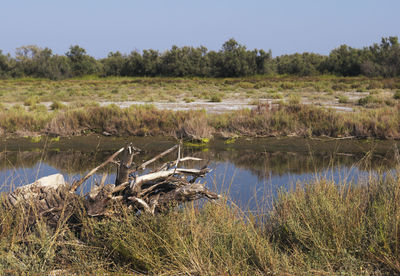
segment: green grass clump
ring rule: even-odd
[[[36,104],[34,105],[29,107],[29,110],[32,111],[37,112],[41,112],[43,113],[47,111],[47,107],[43,104]]]
[[[26,106],[33,106],[37,104],[38,102],[39,104],[39,100],[37,96],[36,98],[35,96],[33,97],[29,97],[25,99],[23,103],[25,107]]]
[[[50,109],[53,110],[57,110],[61,109],[66,108],[66,105],[59,101],[53,101],[51,105],[50,104]]]
[[[241,82],[237,85],[241,88],[248,89],[251,89],[255,87],[256,86],[252,83],[248,82],[243,81],[245,82]]]
[[[222,95],[220,94],[215,94],[211,96],[210,101],[211,102],[222,102]]]
[[[189,97],[185,97],[183,100],[187,103],[190,103],[195,101],[195,99]]]
[[[400,99],[400,89],[398,90],[394,93],[393,98],[397,100],[398,99]]]
[[[273,92],[272,94],[271,92],[270,98],[273,99],[283,99],[284,98],[282,94],[280,93]]]
[[[361,98],[358,100],[358,105],[362,106],[366,106],[370,104],[377,103],[380,101],[375,97],[372,95],[368,95],[368,96]]]
[[[290,94],[289,98],[288,99],[289,104],[295,105],[296,104],[300,104],[301,100],[301,96],[297,94]]]
[[[344,104],[349,102],[349,97],[345,95],[340,95],[338,99],[338,100],[339,103],[343,103]]]

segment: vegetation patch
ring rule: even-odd
[[[268,106],[261,104],[253,109],[246,109],[220,114],[209,114],[201,110],[180,111],[160,110],[151,105],[133,105],[128,108],[121,108],[115,105],[101,107],[90,102],[86,105],[82,104],[55,111],[39,110],[26,111],[24,107],[16,105],[11,108],[0,111],[0,131],[9,136],[39,135],[67,136],[94,133],[108,133],[115,136],[154,136],[158,135],[171,136],[180,139],[199,141],[212,138],[214,136],[229,133],[234,136],[248,136],[252,137],[267,136],[285,136],[289,135],[306,136],[354,137],[364,138],[368,137],[386,139],[400,138],[399,108],[391,103],[387,106],[373,109],[367,109],[346,113],[339,113],[334,110],[308,105],[292,103],[286,104],[282,103],[272,108]],[[368,97],[374,96],[368,96],[366,104],[371,102]]]
[[[338,98],[338,102],[341,103],[345,104],[348,103],[349,103],[349,97],[345,95],[340,95]]]
[[[166,213],[153,216],[145,213],[138,216],[122,206],[114,206],[119,215],[117,219],[103,218],[88,218],[85,209],[76,214],[82,223],[74,228],[62,223],[66,218],[62,217],[56,229],[50,229],[40,217],[34,227],[29,229],[24,213],[17,208],[12,210],[1,208],[0,213],[0,274],[41,274],[60,269],[64,273],[83,273],[87,274],[124,273],[162,274],[173,275],[179,274],[218,275],[224,274],[241,275],[289,274],[400,274],[398,262],[399,253],[398,232],[400,224],[400,207],[396,196],[400,193],[397,176],[384,174],[370,177],[368,182],[336,184],[327,180],[299,184],[294,190],[280,193],[267,213],[262,208],[257,212],[244,212],[223,198],[219,203],[189,204]]]

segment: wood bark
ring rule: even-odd
[[[180,145],[174,146],[151,159],[135,167],[133,157],[141,151],[130,144],[120,149],[112,155],[104,162],[92,170],[83,178],[70,184],[66,183],[61,175],[55,175],[40,179],[34,183],[18,188],[13,192],[7,195],[3,203],[8,208],[21,208],[26,211],[28,223],[32,224],[39,219],[45,218],[49,225],[55,226],[62,222],[71,221],[75,214],[84,212],[87,216],[96,217],[119,215],[116,206],[125,206],[137,213],[145,212],[153,214],[166,211],[170,208],[185,202],[203,198],[214,200],[219,198],[220,196],[208,190],[203,183],[198,182],[194,183],[197,178],[205,176],[210,170],[206,167],[199,169],[178,167],[179,163],[189,160],[198,161],[202,159],[191,157],[181,157]],[[82,184],[99,170],[110,163],[118,164],[117,173],[115,184],[106,184],[104,175],[100,185],[94,187],[87,196],[78,196],[75,192]],[[149,173],[141,173],[148,166],[178,148],[177,159],[165,163]],[[116,158],[121,154],[121,158],[118,162]]]
[[[118,167],[116,180],[115,183],[116,186],[120,185],[128,181],[131,167],[134,165],[133,160],[133,156],[137,154],[138,150],[131,145],[133,144],[130,144],[125,147],[123,152],[122,154],[122,158],[120,162]]]

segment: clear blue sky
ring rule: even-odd
[[[135,49],[140,50],[152,48],[162,51],[168,49],[173,45],[205,46],[209,49],[218,50],[225,41],[232,37],[249,48],[271,49],[274,56],[306,51],[326,54],[335,47],[344,44],[354,47],[366,46],[379,41],[382,36],[400,36],[400,0],[258,0],[113,0],[71,0],[67,1],[47,0],[2,0],[0,4],[0,48],[4,52],[14,54],[17,47],[32,44],[53,49],[55,53],[64,54],[70,46],[77,44],[86,49],[88,53],[98,58],[104,57],[111,51],[120,51],[126,54]]]

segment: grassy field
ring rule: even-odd
[[[246,99],[251,103],[266,100],[278,101],[283,100],[290,101],[299,101],[309,103],[324,103],[349,105],[358,103],[358,99],[370,95],[374,96],[370,103],[378,104],[393,99],[393,94],[400,89],[400,79],[364,78],[360,77],[354,78],[342,78],[329,76],[313,77],[260,77],[219,79],[205,78],[163,78],[159,77],[149,78],[102,78],[90,77],[57,81],[41,79],[18,79],[0,80],[0,101],[4,103],[18,103],[31,106],[41,102],[50,102],[57,101],[69,103],[85,101],[133,101],[156,102],[182,102],[205,101],[218,102],[231,99]]]
[[[114,218],[88,219],[83,208],[76,211],[77,224],[71,228],[65,222],[68,218],[60,219],[57,229],[49,229],[40,218],[33,229],[27,229],[24,213],[20,210],[0,210],[0,274],[42,273],[57,270],[61,273],[72,272],[91,274],[111,272],[162,275],[254,275],[277,274],[292,275],[307,274],[384,275],[400,273],[399,255],[400,251],[399,238],[400,214],[399,196],[400,190],[397,178],[381,174],[359,183],[344,183],[337,185],[329,181],[299,184],[295,190],[281,193],[270,209],[261,208],[257,213],[248,213],[238,209],[233,203],[225,199],[215,203],[210,202],[201,207],[193,204],[156,216],[135,216],[121,206],[116,206],[120,214]]]
[[[102,78],[90,77],[56,81],[40,79],[20,79],[0,80],[0,135],[23,136],[48,134],[57,135],[80,135],[88,133],[101,133],[105,131],[113,135],[163,135],[196,139],[210,138],[216,135],[227,137],[244,136],[277,136],[286,135],[343,137],[347,136],[389,138],[399,138],[398,109],[400,98],[400,79],[342,78],[328,76],[299,78],[295,77],[259,77],[232,79],[189,78]],[[245,102],[248,109],[240,109],[230,112],[217,113],[207,110],[190,110],[192,106],[187,106],[189,110],[185,112],[168,109],[157,110],[152,104],[174,102],[179,105],[190,103],[221,103],[227,106]],[[127,101],[136,101],[149,104],[121,109],[120,103]]]
[[[329,181],[299,184],[297,189],[281,193],[272,206],[262,207],[255,213],[246,212],[227,199],[202,206],[193,204],[153,217],[144,215],[138,217],[118,205],[120,215],[112,218],[88,219],[82,207],[75,215],[79,223],[71,228],[65,223],[68,218],[61,219],[57,229],[50,229],[40,218],[33,229],[28,229],[23,210],[0,209],[0,274],[44,273],[54,270],[66,270],[59,273],[73,272],[99,274],[108,272],[171,275],[248,275],[283,274],[400,274],[399,249],[400,204],[398,178],[381,172],[364,182],[335,184]],[[0,136],[30,136],[41,135],[64,136],[106,133],[115,136],[151,136],[162,135],[204,142],[216,136],[231,138],[242,136],[316,136],[400,139],[399,79],[340,78],[332,77],[306,78],[254,78],[243,79],[93,78],[53,81],[33,79],[0,80]],[[195,101],[227,102],[231,99],[241,99],[254,103],[254,108],[222,113],[208,113],[203,110],[177,111],[156,109],[151,103],[162,101],[190,102]],[[100,106],[101,101],[145,101],[151,104],[121,108],[115,104]],[[351,107],[353,111],[341,112],[325,107],[332,105]]]
[[[31,110],[27,110],[21,105],[0,109],[0,135],[7,136],[28,136],[41,135],[64,136],[107,133],[107,135],[122,136],[152,136],[161,135],[203,142],[215,136],[230,138],[241,136],[257,137],[264,136],[301,136],[306,137],[315,136],[372,138],[391,139],[400,139],[400,119],[398,106],[388,106],[351,112],[340,112],[330,109],[295,103],[273,105],[261,104],[252,109],[245,109],[219,114],[209,114],[202,110],[178,111],[160,110],[150,105],[134,105],[123,109],[113,104],[101,107],[96,103],[71,107],[64,107],[50,112],[45,108],[35,108]]]

